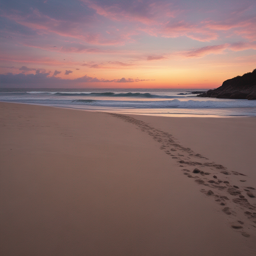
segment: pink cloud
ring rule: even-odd
[[[175,1],[161,0],[150,0],[146,1],[140,0],[122,1],[100,0],[82,0],[83,4],[74,3],[75,8],[73,13],[68,11],[69,6],[63,5],[66,9],[66,18],[63,11],[61,15],[41,7],[35,3],[35,7],[24,13],[18,11],[10,10],[1,13],[1,15],[22,25],[32,29],[42,36],[49,34],[54,34],[63,37],[73,38],[83,42],[96,45],[123,45],[131,42],[135,42],[134,35],[138,35],[142,31],[152,36],[176,38],[184,36],[198,41],[205,42],[217,39],[219,36],[219,31],[227,31],[232,35],[236,34],[248,39],[252,40],[256,38],[256,33],[254,28],[256,24],[255,17],[246,15],[246,11],[250,10],[252,1],[248,0],[242,5],[236,0],[230,8],[230,2],[223,4],[223,10],[216,9],[215,6],[210,12],[205,6],[200,9],[201,12],[207,11],[212,18],[198,20],[194,14],[192,19],[190,15],[197,12],[198,5],[193,6],[188,4],[185,5]],[[89,53],[100,52],[100,50],[94,47],[88,47],[81,44],[62,46],[57,49],[47,49],[65,52],[84,52]],[[116,22],[114,26],[110,24],[109,20]],[[59,7],[53,6],[57,12]],[[217,18],[213,14],[220,14]]]
[[[252,43],[241,42],[237,43],[233,43],[231,44],[225,43],[227,44],[208,46],[199,48],[188,51],[178,53],[181,55],[189,58],[198,57],[202,57],[211,54],[221,54],[226,50],[228,49],[234,51],[240,51],[252,49],[256,50],[256,43]]]
[[[107,63],[114,65],[125,67],[129,67],[134,65],[135,64],[121,62],[119,61],[110,61]]]
[[[97,24],[92,24],[85,26],[81,23],[77,23],[55,19],[41,13],[37,10],[33,10],[33,14],[25,16],[18,13],[7,14],[1,15],[18,23],[19,24],[29,28],[36,31],[40,35],[50,34],[54,34],[63,37],[73,38],[85,42],[92,44],[99,45],[122,45],[126,42],[130,40],[132,35],[137,33],[133,30],[129,31],[125,31],[122,33],[112,33],[111,35],[100,32],[94,32],[98,30],[95,26]],[[81,45],[76,46],[64,47],[61,49],[62,51],[79,52],[90,52],[88,51],[94,52],[98,50],[91,47],[85,47]]]
[[[55,76],[61,73],[61,71],[55,70],[53,74],[53,76]]]
[[[149,81],[151,80],[144,79],[140,79],[136,78],[138,79],[126,78],[128,79],[124,78],[120,78],[122,79],[116,79],[113,81],[120,83],[127,83],[140,82]]]
[[[33,68],[29,68],[26,66],[21,66],[23,67],[19,68],[19,70],[25,72],[34,71],[37,69]]]
[[[233,50],[234,51],[241,51],[245,50],[252,49],[256,50],[256,43],[240,42],[238,43],[234,43],[229,45],[229,49]]]
[[[183,37],[187,37],[197,41],[206,42],[217,39],[218,35],[216,31],[212,31],[203,27],[202,24],[198,24],[188,23],[184,21],[178,21],[180,22],[172,21],[167,24],[159,24],[154,26],[150,26],[138,29],[151,36],[157,37],[174,38]]]
[[[85,66],[90,68],[101,69],[113,69],[128,68],[132,66],[134,66],[134,64],[128,63],[117,61],[109,61],[107,62],[98,63],[92,62],[84,63],[80,66]]]
[[[114,2],[109,0],[105,1],[98,0],[94,1],[88,0],[83,0],[100,15],[113,20],[119,20],[123,22],[125,18],[132,23],[137,21],[145,25],[136,25],[136,29],[144,32],[152,36],[172,37],[174,38],[184,36],[199,41],[205,42],[215,40],[219,37],[218,31],[223,30],[230,30],[235,27],[241,27],[246,26],[246,22],[235,24],[226,20],[235,15],[242,15],[245,9],[249,9],[243,6],[241,7],[237,2],[231,7],[236,6],[232,9],[232,13],[228,13],[229,9],[224,6],[223,8],[226,12],[225,19],[221,18],[220,22],[215,19],[209,21],[202,19],[204,20],[197,21],[194,17],[194,21],[187,18],[192,13],[196,11],[197,6],[193,7],[186,6],[174,1],[156,1],[152,0],[148,1],[139,1],[133,0],[129,2],[122,1],[120,2]],[[218,10],[213,9],[213,13]],[[201,12],[205,11],[202,7]],[[230,3],[228,6],[230,9]]]
[[[161,55],[149,55],[151,56],[147,56],[147,60],[150,61],[155,60],[159,60],[166,59],[166,57]]]
[[[128,83],[139,82],[150,81],[147,79],[143,79],[135,78],[137,79],[129,78],[124,78],[124,77],[120,79],[101,79],[94,77],[90,77],[86,75],[85,76],[72,80],[69,81],[80,82],[78,83],[85,82],[102,82],[107,83],[111,82],[118,83]]]
[[[163,36],[168,37],[178,37],[185,36],[192,39],[199,41],[205,42],[217,39],[218,37],[217,33],[209,30],[204,27],[200,22],[199,24],[193,23],[189,23],[183,20],[183,21],[174,22],[170,22],[164,27],[162,31],[160,29],[160,32]]]
[[[55,46],[44,45],[42,44],[38,45],[38,43],[34,44],[31,43],[33,42],[24,42],[26,43],[21,42],[22,45],[39,49],[50,51],[66,53],[91,53],[93,54],[98,53],[102,53],[106,51],[93,47],[93,48],[82,44],[78,44],[70,43],[72,44],[67,44],[64,46],[58,46],[58,42]],[[62,43],[61,41],[60,44]]]
[[[192,50],[180,53],[186,57],[202,57],[206,55],[213,54],[219,54],[221,53],[227,48],[228,44],[224,44],[222,45],[208,46]]]
[[[92,77],[85,75],[82,77],[74,79],[65,79],[54,76],[50,76],[50,72],[41,72],[39,71],[34,74],[26,74],[22,73],[16,74],[10,73],[4,74],[0,74],[0,80],[1,82],[0,87],[4,88],[13,87],[19,87],[23,86],[35,88],[46,87],[46,88],[55,87],[73,87],[74,85],[78,85],[98,83],[131,83],[148,81],[150,80],[135,78],[137,79],[129,78],[111,79],[106,79],[102,78]]]
[[[103,64],[102,63],[88,62],[89,63],[84,63],[80,65],[83,66],[91,68],[96,68],[96,69],[100,68],[104,68]]]
[[[70,70],[66,70],[65,73],[65,75],[70,75],[68,74],[72,73],[74,72]]]
[[[16,67],[12,66],[10,66],[0,65],[0,68],[9,69],[18,69]]]
[[[205,42],[217,39],[218,37],[217,33],[207,28],[201,23],[191,22],[185,21],[186,17],[179,17],[177,16],[182,15],[183,11],[181,7],[173,2],[167,1],[138,1],[126,2],[98,1],[84,0],[91,8],[95,9],[98,14],[113,20],[119,20],[122,22],[126,19],[132,24],[135,22],[139,22],[142,24],[136,24],[136,31],[142,31],[152,36],[168,37],[172,38],[186,36],[192,39]],[[144,6],[145,7],[140,9],[140,6]]]
[[[249,24],[244,23],[240,23],[236,24],[229,22],[231,23],[222,22],[224,23],[218,22],[205,22],[205,27],[211,30],[221,31],[224,30],[230,30],[236,28],[246,27]]]
[[[114,20],[121,20],[125,19],[133,22],[137,21],[147,25],[154,24],[156,19],[160,19],[174,17],[176,13],[176,10],[172,10],[172,5],[173,5],[170,1],[162,0],[154,1],[156,0],[151,0],[143,1],[137,0],[113,2],[114,1],[88,0],[82,0],[89,5],[88,6],[96,11],[100,15],[108,18]]]
[[[40,64],[52,66],[64,66],[68,65],[71,66],[75,65],[79,65],[81,63],[69,61],[59,61],[55,59],[52,59],[48,57],[37,57],[21,56],[17,56],[13,57],[13,56],[2,55],[1,57],[0,55],[0,61],[18,63],[27,63]]]
[[[98,62],[89,62],[81,64],[81,62],[67,61],[66,60],[60,61],[46,57],[31,57],[19,56],[21,57],[15,56],[7,56],[4,55],[0,56],[0,61],[5,62],[16,63],[37,64],[51,66],[74,66],[72,67],[78,66],[82,66],[90,68],[99,69],[123,69],[131,67],[135,65],[133,63],[129,63],[118,61],[109,61],[97,63]],[[29,68],[23,65],[20,69],[21,71],[25,72],[34,71],[38,69],[33,68]],[[77,70],[79,70],[78,67]]]
[[[233,14],[228,14],[224,20],[212,20],[204,21],[205,28],[209,29],[213,31],[225,31],[230,33],[234,35],[239,35],[245,38],[256,40],[256,33],[255,29],[256,23],[256,17],[251,15],[243,15],[243,11],[237,13],[237,15]]]
[[[240,29],[235,31],[236,34],[245,38],[249,39],[251,41],[255,41],[256,39],[256,29],[255,31],[256,23],[256,18],[254,18],[249,21],[248,20],[247,26],[244,27]]]

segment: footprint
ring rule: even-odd
[[[242,229],[243,227],[241,225],[237,224],[233,224],[232,227],[232,228],[237,229]]]
[[[255,198],[255,195],[250,191],[248,191],[247,194],[249,197],[254,198]]]
[[[230,173],[226,171],[221,171],[222,174],[226,175],[230,175]]]
[[[199,184],[204,184],[205,182],[201,179],[196,179],[195,182],[197,182]]]
[[[245,211],[244,214],[250,219],[255,219],[256,221],[256,212]]]
[[[248,238],[249,236],[250,238],[250,234],[249,234],[245,232],[241,232],[241,233],[243,236]]]
[[[231,195],[236,196],[236,195],[240,195],[241,193],[238,189],[231,187],[232,188],[228,188],[227,192]]]
[[[247,175],[234,171],[231,172],[235,175],[245,176]]]
[[[225,200],[229,200],[229,198],[225,196],[220,196],[221,199]]]
[[[233,202],[242,206],[245,208],[252,209],[254,209],[254,207],[250,204],[246,198],[239,198],[241,197],[233,199]]]
[[[232,213],[229,207],[225,207],[225,209],[224,207],[222,211],[228,215],[231,215]]]
[[[202,172],[198,169],[196,167],[193,171],[193,173],[197,173],[195,174]],[[184,161],[183,160],[183,162],[184,162]]]
[[[214,193],[212,190],[208,190],[208,192],[206,194],[210,196],[215,194]]]

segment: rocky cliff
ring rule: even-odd
[[[256,100],[256,68],[253,72],[247,73],[242,76],[238,76],[234,78],[224,81],[222,85],[216,89],[210,90],[204,93],[197,95],[200,97],[209,97],[220,98],[237,99],[241,99]]]

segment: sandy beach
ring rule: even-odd
[[[144,256],[251,256],[256,255],[256,175],[256,118],[176,118],[141,116],[132,116],[8,103],[0,103],[0,174],[0,206],[1,210],[0,225],[1,238],[0,255],[7,256]]]

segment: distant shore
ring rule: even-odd
[[[76,256],[80,255],[115,256],[169,255],[192,256],[218,256],[253,256],[256,252],[256,197],[256,175],[255,168],[256,136],[256,118],[182,118],[123,115],[11,103],[0,103],[0,126],[1,198],[0,205],[2,213],[0,221],[1,229],[0,254],[5,256],[18,255],[47,255]]]

